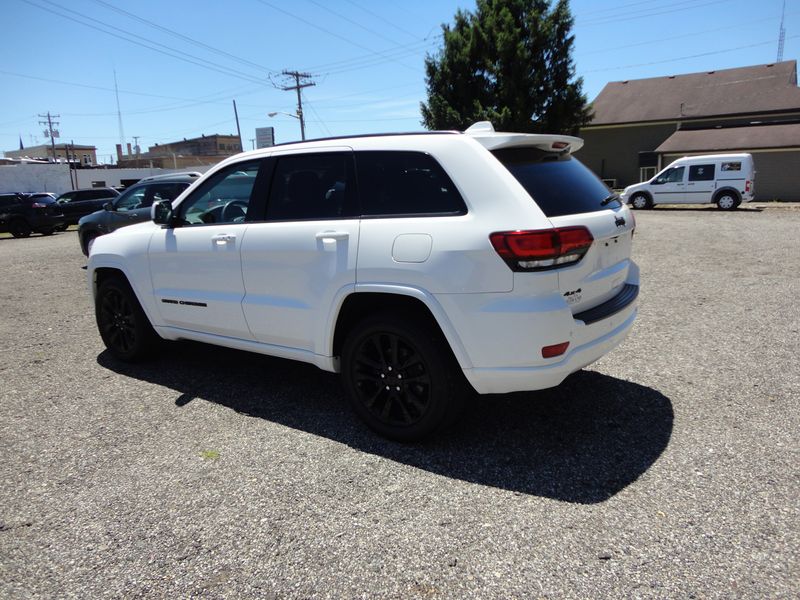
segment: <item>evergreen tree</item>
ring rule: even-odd
[[[571,54],[575,37],[571,33],[573,21],[567,0],[558,0],[551,8],[551,0],[478,0],[475,13],[458,10],[452,26],[443,25],[443,48],[434,56],[428,55],[425,60],[428,101],[421,103],[423,123],[428,129],[464,129],[477,121],[490,120],[497,130],[538,133],[574,133],[591,118],[586,98],[582,91],[582,78],[576,78]]]

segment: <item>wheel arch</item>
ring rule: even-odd
[[[443,309],[433,296],[417,288],[394,286],[369,286],[362,288],[357,288],[342,298],[336,309],[335,315],[332,319],[329,337],[325,346],[331,356],[338,357],[348,334],[359,321],[371,315],[386,311],[395,311],[437,328],[450,348],[461,368],[471,368],[471,361],[456,331]]]
[[[741,192],[734,187],[730,186],[725,186],[715,190],[713,197],[713,202],[717,202],[718,198],[725,192],[731,192],[734,196],[736,198],[741,202]]]
[[[109,278],[116,277],[122,278],[132,290],[142,309],[153,327],[159,324],[155,312],[155,308],[143,295],[137,285],[134,284],[135,279],[123,265],[114,262],[106,261],[92,268],[88,276],[91,296],[93,303],[96,299],[98,290],[103,281]]]

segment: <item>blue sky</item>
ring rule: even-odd
[[[61,140],[98,146],[98,159],[108,163],[120,138],[113,79],[116,70],[125,141],[133,143],[136,135],[144,152],[150,145],[203,135],[236,133],[231,100],[236,99],[245,147],[250,149],[255,127],[274,125],[277,143],[299,139],[298,120],[287,116],[267,117],[267,112],[296,110],[294,93],[276,89],[287,81],[279,75],[285,69],[311,72],[316,86],[303,90],[308,137],[420,129],[419,102],[425,99],[423,57],[440,46],[440,24],[451,21],[457,8],[474,9],[474,2],[442,0],[407,0],[395,3],[360,0],[230,0],[223,2],[173,0],[124,2],[117,0],[2,0],[4,56],[0,69],[0,150],[17,150],[20,135],[25,146],[46,142],[37,114],[49,112],[60,115]],[[775,62],[782,0],[674,0],[573,0],[576,70],[591,101],[607,82]],[[784,61],[800,57],[800,0],[786,0]]]

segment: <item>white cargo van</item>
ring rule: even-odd
[[[622,193],[622,199],[636,209],[650,208],[657,204],[700,203],[716,203],[719,208],[725,210],[735,209],[743,202],[748,202],[754,199],[754,186],[755,170],[751,154],[741,153],[739,154],[723,154],[683,157],[673,162],[649,181],[629,186]]]

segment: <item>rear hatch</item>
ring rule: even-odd
[[[493,155],[512,173],[557,230],[565,230],[569,236],[585,228],[594,240],[577,263],[550,266],[558,275],[559,290],[575,314],[591,309],[613,298],[623,291],[630,266],[631,245],[634,226],[632,213],[590,170],[569,154],[568,148],[554,144],[548,149],[531,146],[506,147],[492,150]]]
[[[31,208],[40,214],[51,216],[59,216],[63,213],[54,199],[48,196],[35,196],[30,198],[31,204],[30,203]]]

